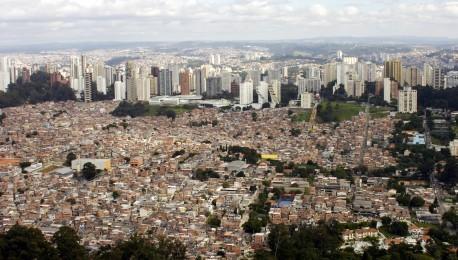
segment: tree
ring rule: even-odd
[[[0,258],[5,259],[58,259],[57,251],[52,246],[45,238],[39,229],[22,226],[15,224],[6,234],[0,235]]]
[[[97,173],[96,166],[93,164],[89,162],[83,165],[82,173],[83,177],[87,180],[91,180],[95,178]]]
[[[392,234],[400,236],[406,236],[409,234],[408,230],[408,226],[405,222],[395,221],[394,223],[393,221],[389,227],[388,231]]]
[[[253,112],[251,113],[252,121],[257,121],[257,118],[258,116],[256,112]]]
[[[451,157],[447,159],[445,167],[443,172],[440,176],[439,178],[440,180],[448,185],[453,186],[457,184],[458,182],[458,164],[456,159],[452,157]]]
[[[270,108],[270,106],[271,108],[270,103],[267,102],[262,104],[262,109]]]
[[[246,177],[244,172],[243,171],[239,171],[236,175],[236,177],[242,178],[240,177]]]
[[[117,191],[113,191],[112,194],[113,199],[116,200],[120,195],[121,194]]]
[[[217,217],[219,216],[213,215],[209,215],[207,218],[207,219],[206,223],[211,227],[215,228],[220,227],[221,223],[221,220]]]
[[[87,259],[87,252],[84,247],[79,244],[80,239],[75,230],[66,226],[62,226],[53,236],[52,241],[56,246],[60,258],[65,260],[82,259]]]
[[[383,226],[388,226],[390,225],[392,221],[390,217],[386,216],[382,217],[381,219]]]
[[[410,207],[412,207],[416,208],[424,206],[425,202],[423,198],[416,196],[415,196],[411,199],[410,203]]]
[[[68,155],[67,153],[66,160],[64,163],[64,166],[70,167],[71,165],[71,163],[72,161],[77,159],[77,156],[72,152],[71,151]]]

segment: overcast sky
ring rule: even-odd
[[[5,44],[28,44],[48,42],[89,41],[170,41],[193,40],[270,40],[341,36],[425,36],[458,38],[458,1],[436,0],[76,0],[75,0],[0,0],[0,43]]]

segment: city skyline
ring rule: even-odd
[[[350,36],[355,37],[406,36],[458,38],[455,28],[458,20],[458,1],[367,1],[351,0],[301,1],[291,0],[279,2],[268,0],[249,1],[235,0],[214,1],[210,0],[166,1],[118,1],[104,0],[82,1],[54,1],[42,0],[32,7],[25,2],[8,0],[0,2],[0,8],[6,11],[0,19],[0,27],[2,31],[2,45],[11,44],[27,44],[51,42],[93,41],[186,41],[213,40],[217,41],[298,39],[318,37]]]

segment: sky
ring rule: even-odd
[[[399,36],[441,37],[458,38],[458,0],[267,0],[79,0],[0,0],[0,44],[30,44],[52,42],[168,41],[209,40],[217,41],[246,40],[279,40],[342,36],[360,37]]]

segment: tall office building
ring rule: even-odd
[[[386,103],[391,103],[391,79],[389,78],[384,78],[383,93],[384,101],[388,102]]]
[[[259,85],[256,87],[256,91],[258,96],[258,103],[261,104],[268,103],[269,89],[268,83],[264,81],[261,81]]]
[[[162,96],[171,96],[173,87],[172,84],[172,72],[168,69],[161,69],[159,75],[158,79],[159,85],[159,95]]]
[[[301,94],[305,92],[311,92],[309,93],[319,92],[321,89],[321,80],[318,78],[303,78],[299,76],[298,76],[296,84],[298,87],[298,99],[299,99]]]
[[[215,64],[217,65],[221,65],[221,55],[219,54],[218,53],[215,57]]]
[[[128,61],[126,65],[126,70],[125,74],[126,80],[126,84],[127,100],[130,101],[136,101],[137,99],[137,85],[138,73],[138,69],[135,63],[131,61]]]
[[[230,91],[233,97],[235,97],[239,98],[240,96],[240,83],[236,82],[238,81],[233,80],[231,84],[231,91]]]
[[[399,91],[398,104],[398,112],[403,113],[416,113],[417,111],[417,91],[412,89],[411,87],[405,87],[404,89]]]
[[[121,101],[126,99],[126,86],[123,82],[119,81],[115,81],[117,82],[114,82],[115,101]]]
[[[6,92],[8,88],[8,86],[11,82],[10,71],[10,62],[8,58],[9,57],[1,57],[0,60],[0,91]]]
[[[195,88],[195,93],[198,95],[202,95],[203,92],[205,92],[205,84],[206,86],[205,77],[203,71],[200,69],[195,69],[193,73],[193,80]]]
[[[252,70],[248,71],[247,79],[251,79],[252,83],[253,81],[253,86],[256,87],[260,84],[261,78],[261,71],[257,70]]]
[[[434,67],[433,70],[432,80],[434,90],[435,89],[440,89],[444,88],[444,76],[441,68],[439,67]]]
[[[422,86],[433,86],[433,67],[430,65],[426,63],[425,62],[423,69],[423,75]]]
[[[400,83],[402,83],[402,65],[400,60],[392,60],[388,61],[385,61],[384,66],[384,78],[389,78],[394,80]]]
[[[230,93],[231,91],[232,73],[229,71],[223,71],[222,73],[221,71],[222,85],[222,90]]]
[[[415,67],[410,67],[403,69],[403,80],[402,85],[405,85],[413,87],[421,84],[421,75],[419,70]]]
[[[240,105],[249,105],[253,103],[253,81],[249,80],[247,81],[246,81],[240,85]]]
[[[97,76],[96,81],[97,87],[97,91],[106,95],[107,93],[107,89],[106,78],[102,76]]]
[[[446,74],[444,82],[445,82],[445,87],[447,88],[451,88],[458,87],[458,71],[451,71]]]
[[[336,63],[328,63],[323,66],[323,72],[322,77],[323,83],[326,87],[329,82],[336,81],[337,79],[337,67]]]
[[[188,70],[184,70],[180,72],[179,77],[179,83],[181,90],[181,95],[190,95],[191,86],[192,78],[192,73]]]
[[[311,109],[312,107],[313,94],[311,93],[305,92],[301,94],[301,99],[300,97],[301,103],[301,108],[307,109]]]
[[[269,92],[271,96],[271,99],[274,104],[280,104],[282,99],[281,92],[281,82],[276,80],[274,81],[272,81],[269,86]]]
[[[215,98],[216,96],[222,92],[222,81],[221,77],[208,77],[206,80],[207,91],[205,92],[207,97],[211,98]]]
[[[92,102],[92,72],[88,72],[84,73],[84,101],[87,102]]]

